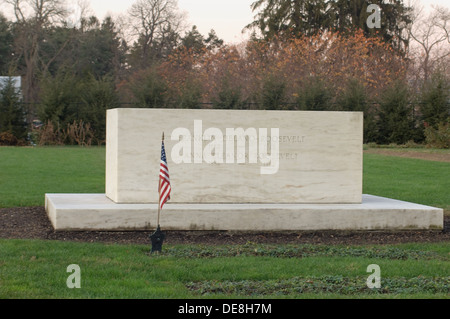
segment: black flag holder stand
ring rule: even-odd
[[[163,242],[165,238],[165,234],[161,231],[160,226],[160,213],[161,209],[160,202],[158,202],[158,216],[157,225],[158,223],[157,229],[150,237],[152,243],[152,247],[151,252],[152,253],[156,252],[159,253],[163,250],[162,249]],[[160,194],[161,182],[160,181],[159,188],[159,196]]]
[[[152,253],[156,252],[159,253],[163,250],[162,249],[163,242],[165,238],[165,234],[161,231],[160,226],[159,224],[157,228],[157,229],[150,237],[152,243],[152,247],[151,252]]]

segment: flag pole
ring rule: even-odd
[[[162,248],[163,240],[164,242],[165,235],[160,229],[160,223],[161,201],[161,187],[162,183],[161,172],[161,167],[162,165],[160,163],[160,170],[158,178],[159,180],[158,195],[159,193],[158,204],[157,229],[156,230],[150,237],[152,244],[152,246],[151,253],[155,252],[157,253],[161,252]],[[161,156],[163,156],[164,147],[164,131],[162,134],[162,145]],[[162,157],[161,160],[162,162]]]
[[[157,227],[161,226],[160,225],[160,220],[161,202],[161,177],[158,175],[159,184],[158,189],[158,212],[157,223]],[[164,143],[164,131],[162,134],[162,143]]]
[[[158,207],[157,225],[158,228],[160,225],[160,195],[161,181],[159,181],[159,192]]]

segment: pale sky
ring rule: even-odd
[[[206,37],[210,30],[214,29],[219,37],[229,44],[234,43],[241,43],[248,38],[248,33],[242,34],[244,27],[253,21],[255,13],[252,12],[250,6],[255,0],[178,0],[178,4],[180,11],[185,12],[188,25],[196,25],[201,34]],[[101,20],[108,14],[114,16],[125,13],[131,6],[135,0],[81,0],[90,4],[90,8],[93,14]],[[431,4],[434,4],[446,7],[450,9],[450,0],[404,0],[405,4],[412,3],[418,3],[423,5],[425,10],[429,8]],[[2,5],[1,11],[8,14],[8,10],[1,1]],[[67,0],[67,2],[76,3],[78,0]]]
[[[181,11],[186,13],[187,17],[187,23],[190,25],[196,25],[200,33],[206,37],[211,29],[215,30],[217,35],[227,43],[240,43],[247,38],[241,33],[242,29],[248,24],[252,22],[254,15],[251,10],[250,6],[255,0],[178,0],[178,6]],[[90,7],[99,19],[103,19],[105,15],[109,13],[114,14],[125,13],[131,6],[134,0],[90,0]]]

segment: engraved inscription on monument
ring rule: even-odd
[[[358,112],[339,112],[220,110],[114,109],[107,112],[107,148],[106,195],[116,203],[152,203],[157,201],[154,187],[157,183],[158,151],[159,134],[164,131],[167,137],[166,145],[173,189],[171,204],[182,203],[360,203],[362,199],[362,136],[363,115]]]

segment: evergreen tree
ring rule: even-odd
[[[245,103],[242,100],[242,94],[241,90],[242,90],[239,86],[233,85],[229,77],[225,76],[222,80],[219,89],[218,87],[217,97],[213,99],[213,108],[222,109],[242,109]]]
[[[450,87],[448,79],[446,79],[444,75],[440,73],[436,73],[432,75],[431,81],[425,84],[421,96],[421,106],[422,120],[432,127],[437,129],[439,124],[444,124],[448,122],[450,117]]]
[[[247,28],[259,30],[264,39],[269,39],[274,36],[297,37],[303,35],[312,35],[322,31],[335,30],[345,34],[352,33],[357,29],[362,29],[366,36],[380,36],[396,50],[402,52],[408,47],[408,41],[403,33],[411,23],[411,9],[403,4],[402,0],[303,0],[256,0],[251,6],[252,10],[257,12],[255,19]],[[366,11],[369,4],[377,4],[381,9],[381,29],[369,28],[366,22],[371,13]]]
[[[80,96],[82,92],[80,81],[76,77],[72,69],[68,68],[69,69],[60,69],[55,77],[49,76],[41,82],[41,88],[40,103],[38,111],[39,117],[44,123],[51,121],[55,127],[64,128],[80,118],[81,114],[80,106],[81,106]]]
[[[208,36],[204,41],[204,42],[208,50],[211,50],[222,47],[224,43],[224,41],[218,37],[215,31],[216,30],[211,29],[209,33],[208,32]]]
[[[414,125],[414,121],[412,117],[412,108],[410,104],[410,93],[408,87],[403,81],[398,80],[393,83],[393,85],[387,88],[380,99],[380,105],[378,123],[378,143],[381,144],[391,144],[390,143],[403,144],[409,141],[413,138]]]
[[[299,93],[298,103],[301,110],[307,110],[320,111],[327,110],[332,110],[331,104],[332,94],[330,90],[326,85],[323,79],[317,76],[313,76],[308,78]]]
[[[198,109],[201,108],[201,97],[202,99],[201,83],[195,78],[191,76],[186,78],[181,88],[181,94],[177,97],[176,101],[175,108],[194,109]]]
[[[337,101],[337,109],[344,111],[357,111],[364,112],[364,143],[375,142],[376,138],[376,125],[375,121],[374,110],[369,106],[373,105],[369,102],[369,98],[367,94],[366,89],[362,83],[356,79],[351,79],[347,84],[344,91],[338,96]]]
[[[8,74],[10,63],[12,62],[13,44],[13,33],[12,35],[10,24],[6,18],[0,13],[0,75]]]
[[[42,121],[46,123],[50,120],[55,128],[64,130],[70,125],[81,121],[85,124],[89,124],[93,132],[95,140],[101,142],[105,140],[106,130],[106,113],[107,109],[114,108],[119,106],[118,97],[115,91],[114,82],[111,78],[106,77],[99,80],[92,74],[88,74],[83,77],[78,77],[74,75],[71,69],[62,70],[54,77],[49,77],[43,81],[39,116]]]
[[[26,116],[21,99],[20,94],[15,85],[15,81],[11,76],[5,81],[0,82],[0,132],[8,132],[14,135],[18,140],[26,138],[27,132]]]
[[[285,102],[286,88],[286,84],[283,80],[279,78],[274,75],[268,75],[264,80],[261,94],[260,99],[260,108],[267,110],[275,110],[282,109],[283,105]]]
[[[159,74],[155,68],[149,68],[139,73],[132,78],[127,86],[131,94],[131,99],[135,106],[139,108],[161,108],[166,107],[168,102],[167,100],[168,86]]]
[[[105,141],[106,137],[106,113],[108,109],[116,108],[119,107],[119,99],[115,89],[113,79],[107,77],[97,80],[94,75],[90,74],[87,78],[82,80],[81,89],[81,93],[80,118],[85,123],[89,123],[94,135],[95,139],[99,142]]]
[[[364,85],[363,85],[356,79],[352,79],[348,81],[348,82],[344,90],[339,97],[337,102],[340,110],[347,111],[366,111],[368,102],[367,100],[367,96]]]
[[[194,25],[190,31],[186,33],[186,34],[181,40],[181,45],[185,48],[194,52],[199,53],[204,49],[206,48],[205,44],[205,40],[203,36],[198,30],[196,26]]]

